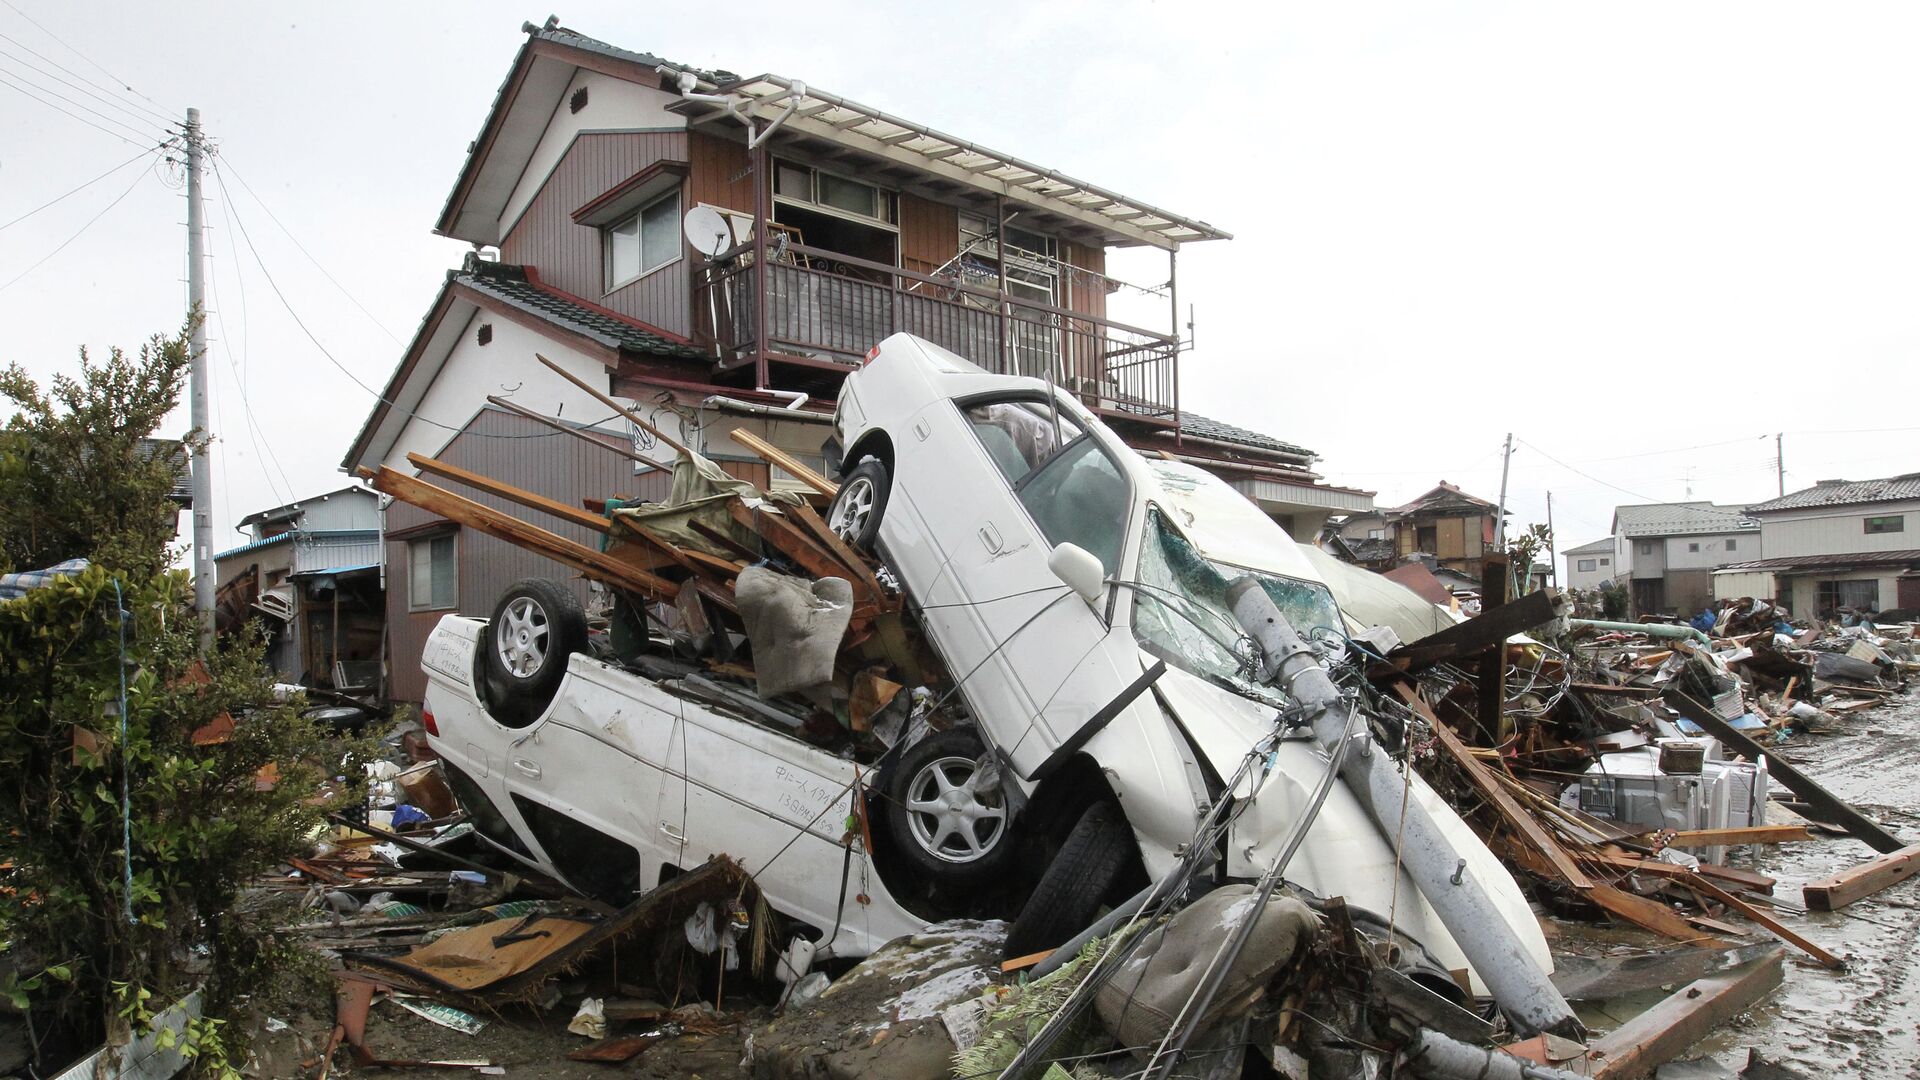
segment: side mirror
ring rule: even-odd
[[[1063,542],[1054,547],[1048,556],[1048,566],[1058,579],[1090,602],[1097,602],[1105,594],[1105,570],[1100,560],[1090,552],[1074,544]]]

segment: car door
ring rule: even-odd
[[[911,477],[931,490],[917,501],[945,555],[953,600],[924,600],[925,618],[993,742],[1011,755],[1016,769],[1027,774],[1092,710],[1056,707],[1060,689],[1107,635],[1104,602],[1093,605],[1067,590],[1047,565],[1054,544],[1071,541],[1095,554],[1111,575],[1118,565],[1129,500],[1126,476],[1100,441],[1063,411],[1056,415],[1030,394],[938,404],[957,413],[943,469],[933,478]]]

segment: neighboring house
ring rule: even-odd
[[[1742,597],[1771,598],[1800,618],[1822,618],[1845,608],[1861,611],[1920,608],[1920,472],[1858,482],[1830,480],[1745,509],[1759,522],[1763,558],[1728,566],[1714,576],[1715,595],[1724,598]]]
[[[1609,537],[1563,551],[1561,555],[1566,561],[1566,584],[1568,588],[1584,591],[1592,590],[1624,576],[1626,572],[1618,563],[1618,538]]]
[[[1615,563],[1624,562],[1631,582],[1632,609],[1636,615],[1667,614],[1692,615],[1708,607],[1714,597],[1713,574],[1716,569],[1760,555],[1764,545],[1759,526],[1741,506],[1719,505],[1706,501],[1616,506],[1612,529],[1620,552]]]
[[[757,484],[786,482],[726,436],[745,427],[816,468],[827,467],[832,405],[841,382],[888,333],[912,331],[995,371],[1050,377],[1098,412],[1133,446],[1212,469],[1302,539],[1312,540],[1329,514],[1371,511],[1372,494],[1321,483],[1311,450],[1184,411],[1179,405],[1180,321],[1172,256],[1184,244],[1227,238],[1220,229],[777,76],[704,71],[593,40],[550,22],[527,33],[434,228],[477,249],[446,281],[342,464],[415,472],[409,453],[466,460],[496,479],[571,505],[608,496],[659,500],[668,494],[672,453],[535,360],[535,353],[637,409],[658,427]],[[396,698],[418,689],[418,656],[430,625],[446,610],[484,617],[514,576],[556,569],[407,507],[389,508],[391,648]],[[1116,320],[1108,300],[1124,284],[1107,275],[1108,249],[1153,248],[1167,253],[1166,307],[1152,328]],[[588,437],[645,457],[639,464],[488,405],[489,395],[589,432]]]
[[[362,487],[348,487],[246,516],[237,526],[250,537],[246,544],[215,555],[217,625],[221,633],[237,632],[256,619],[268,630],[268,663],[284,681],[338,689],[380,689],[386,606],[383,590],[380,496]]]
[[[1437,567],[1452,570],[1472,580],[1477,590],[1485,552],[1495,549],[1499,507],[1443,481],[1434,488],[1406,504],[1385,512],[1396,542],[1396,555],[1401,559],[1420,553],[1432,555]]]

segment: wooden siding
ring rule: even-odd
[[[665,499],[672,479],[662,471],[635,476],[631,461],[511,414],[490,409],[480,413],[440,456],[441,460],[573,506],[584,500],[615,495],[633,499]],[[584,601],[588,587],[572,571],[526,550],[469,529],[459,529],[456,542],[458,580],[455,614],[487,618],[500,595],[515,582],[528,577],[550,577],[569,581]],[[406,539],[388,540],[388,610],[391,697],[397,701],[420,702],[426,685],[419,661],[428,635],[446,611],[409,612],[410,563]],[[597,549],[602,537],[582,527],[562,522],[446,480],[431,478],[433,483]],[[410,504],[396,501],[387,510],[386,530],[390,535],[442,520]]]
[[[1107,297],[1104,278],[1075,274],[1074,269],[1090,270],[1095,274],[1105,274],[1105,250],[1062,240],[1059,250],[1060,259],[1069,269],[1064,272],[1067,280],[1059,306],[1103,320],[1107,311]],[[1104,361],[1096,344],[1095,323],[1075,323],[1085,334],[1068,334],[1064,343],[1063,369],[1069,375],[1098,383],[1103,375]]]
[[[503,262],[531,266],[546,284],[679,335],[690,334],[691,282],[685,257],[610,293],[604,293],[603,253],[600,230],[572,222],[571,213],[617,184],[661,160],[687,161],[689,135],[672,131],[658,132],[583,134],[577,138],[500,247]]]
[[[690,172],[686,185],[688,206],[704,203],[751,214],[753,210],[753,192],[750,156],[744,144],[701,133],[689,133],[688,152]]]
[[[959,242],[958,211],[956,207],[938,203],[904,192],[898,199],[901,267],[922,273],[933,273],[957,253]]]

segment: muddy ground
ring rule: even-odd
[[[1800,912],[1801,885],[1874,855],[1863,843],[1832,836],[1811,842],[1751,849],[1734,860],[1778,878],[1775,896],[1782,919],[1817,943],[1850,959],[1847,972],[1829,972],[1788,949],[1784,983],[1766,1002],[1722,1027],[1687,1056],[1710,1056],[1737,1073],[1754,1047],[1768,1059],[1826,1080],[1916,1080],[1920,1071],[1920,881],[1906,883],[1834,913]],[[688,1036],[655,1045],[634,1061],[618,1066],[568,1062],[564,1054],[589,1042],[564,1030],[576,993],[550,1014],[519,1008],[488,1017],[487,1028],[472,1037],[438,1026],[386,1002],[375,1004],[368,1019],[368,1044],[384,1058],[485,1058],[511,1076],[577,1080],[613,1076],[674,1080],[744,1080],[745,1035]],[[1798,737],[1781,749],[1802,769],[1899,835],[1920,840],[1920,692],[1836,723],[1832,735]],[[315,987],[308,999],[280,1002],[269,1012],[292,1024],[288,1030],[260,1034],[259,1057],[247,1075],[274,1078],[307,1077],[332,1025],[332,1006],[323,988]],[[1601,953],[1669,948],[1635,931],[1547,924],[1556,951]],[[424,1080],[474,1074],[456,1070],[354,1068],[343,1050],[331,1075]],[[1660,999],[1654,994],[1581,1010],[1592,1025],[1603,1029]],[[745,1027],[766,1021],[761,1008],[747,1016]]]

